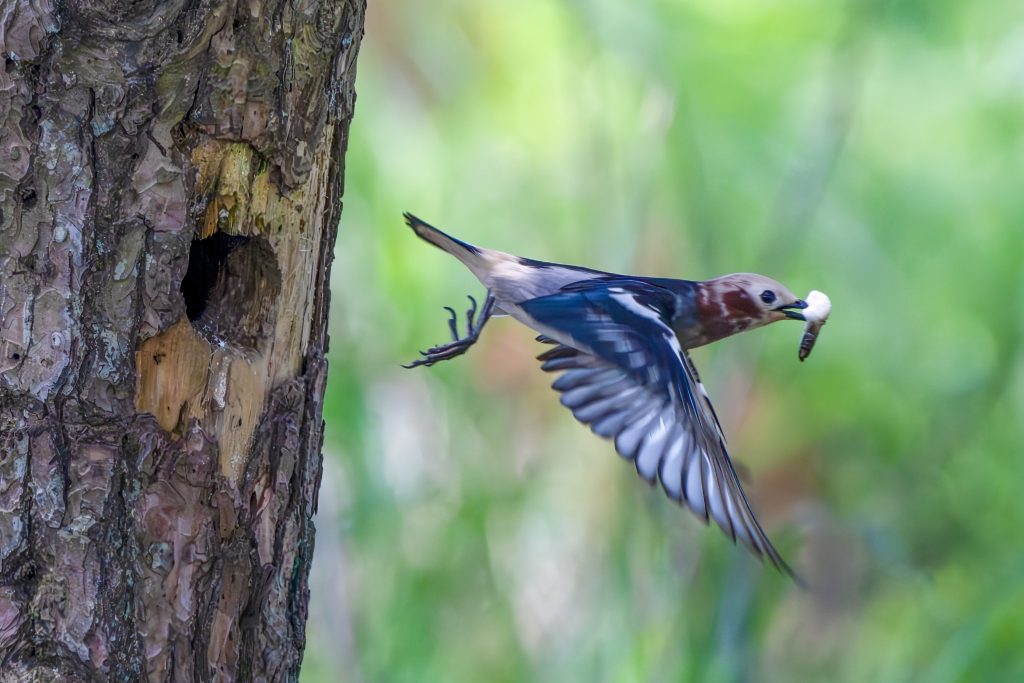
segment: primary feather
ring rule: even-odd
[[[521,303],[522,308],[544,328],[546,337],[558,345],[538,357],[544,370],[565,372],[552,384],[561,394],[561,402],[598,435],[613,440],[617,453],[633,463],[639,475],[650,483],[659,481],[666,494],[706,521],[710,518],[727,534],[786,573],[793,574],[756,520],[730,459],[717,416],[687,354],[670,325],[677,301],[671,291],[645,281],[630,279],[605,279],[571,287],[566,291]]]

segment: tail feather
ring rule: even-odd
[[[423,221],[410,213],[404,212],[404,217],[410,228],[422,239],[452,255],[464,263],[470,266],[478,262],[481,255],[481,249],[451,236]]]

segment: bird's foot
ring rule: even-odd
[[[456,357],[466,352],[477,340],[485,324],[492,314],[495,300],[489,291],[482,308],[478,311],[477,303],[474,297],[468,295],[471,305],[466,312],[467,330],[465,337],[460,337],[458,332],[457,315],[454,309],[450,307],[444,307],[450,314],[448,323],[453,341],[432,347],[425,351],[419,351],[422,357],[402,366],[409,369],[421,366],[430,366],[438,362]]]

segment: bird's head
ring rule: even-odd
[[[803,309],[807,308],[807,303],[797,297],[779,282],[761,275],[749,273],[738,273],[720,277],[700,283],[698,298],[698,308],[709,340],[717,339],[785,319],[804,320]]]

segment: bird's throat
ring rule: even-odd
[[[764,324],[761,307],[741,289],[733,287],[723,287],[712,281],[699,283],[697,289],[697,324],[686,332],[690,339],[683,339],[683,331],[679,331],[681,340],[689,348],[705,345]]]

